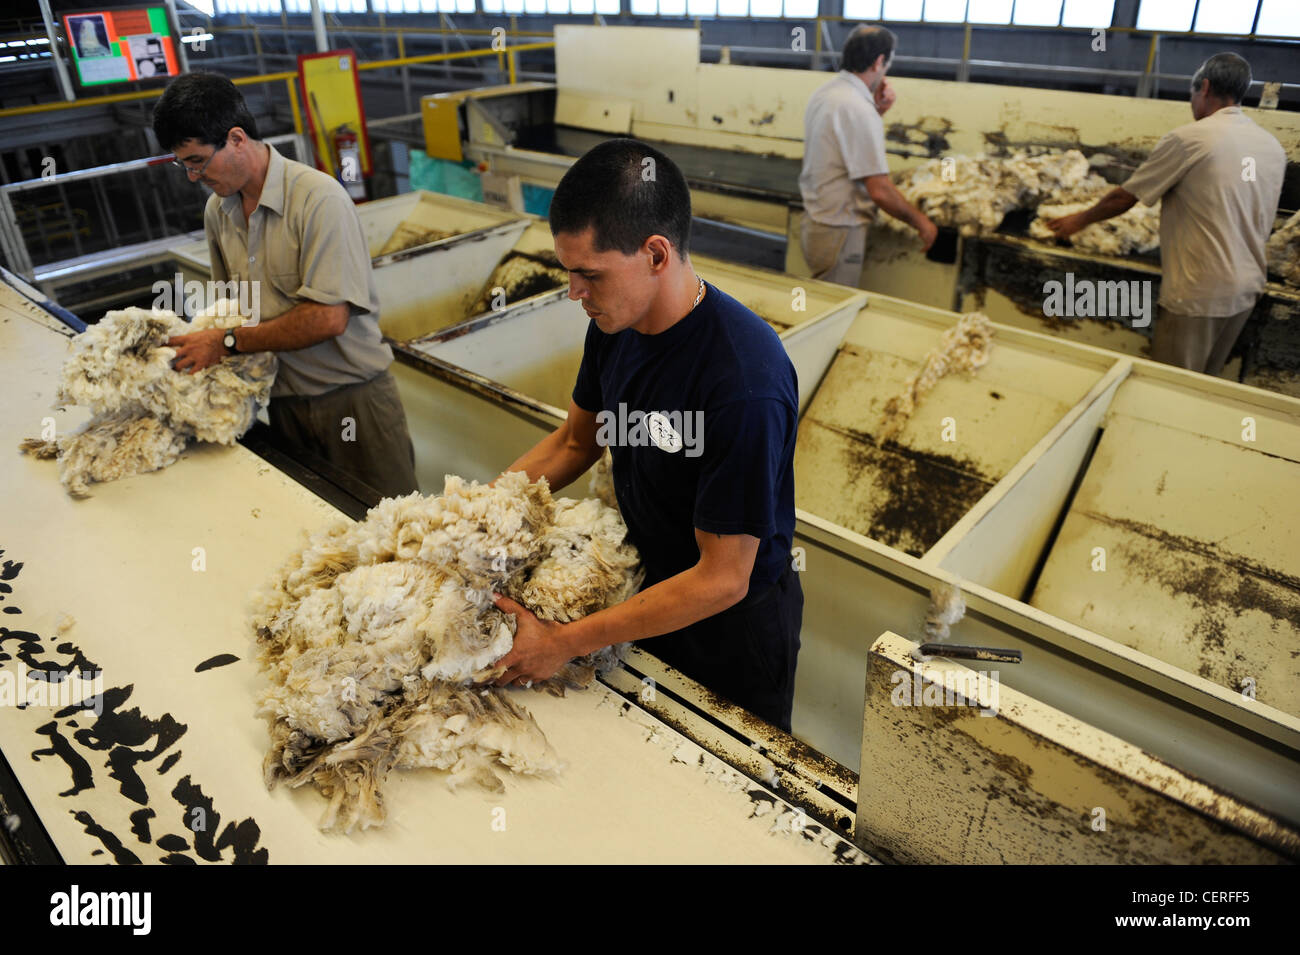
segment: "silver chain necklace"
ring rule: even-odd
[[[702,299],[705,293],[706,287],[702,277],[697,276],[699,287],[698,293],[692,305],[692,310],[697,306]]]

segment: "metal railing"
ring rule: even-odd
[[[552,41],[505,46],[500,49],[484,48],[362,62],[358,63],[358,72],[465,59],[496,57],[500,68],[508,74],[510,84],[517,82],[517,54],[536,50],[553,49],[556,44]],[[161,96],[163,89],[155,89],[88,97],[71,101],[61,101],[0,109],[0,119],[11,117],[153,99]],[[302,132],[301,118],[295,82],[297,71],[283,71],[231,79],[236,86],[253,86],[280,81],[286,84],[294,118],[295,132]]]
[[[175,156],[168,154],[87,168],[34,179],[24,180],[0,186],[0,247],[11,269],[29,280],[37,280],[36,271],[17,217],[12,196],[47,188],[59,188],[70,183],[109,178],[141,170],[170,164]],[[311,147],[306,137],[299,131],[292,134],[267,137],[265,141],[274,145],[292,144],[298,159],[305,159],[311,155]]]

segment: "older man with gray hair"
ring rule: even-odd
[[[1220,373],[1266,282],[1265,244],[1275,220],[1288,158],[1277,139],[1243,114],[1240,104],[1252,81],[1248,61],[1233,53],[1220,53],[1206,60],[1192,80],[1191,103],[1194,121],[1165,134],[1146,160],[1122,186],[1114,188],[1090,208],[1048,223],[1057,236],[1064,238],[1093,223],[1121,214],[1140,200],[1149,206],[1162,200],[1160,232],[1162,283],[1151,352],[1156,360],[1212,375]]]

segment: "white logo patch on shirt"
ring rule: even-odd
[[[607,409],[596,414],[597,431],[596,440],[600,447],[647,447],[652,445],[669,454],[684,450],[684,457],[693,458],[701,456],[704,429],[703,410],[685,412],[674,410],[663,412],[646,412],[639,410],[628,410],[626,403],[620,402],[617,412]]]
[[[683,443],[681,435],[674,429],[668,419],[662,414],[658,412],[650,412],[645,419],[647,429],[654,444],[661,449],[669,453],[674,453],[682,449]]]

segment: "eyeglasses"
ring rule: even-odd
[[[184,171],[187,175],[194,174],[200,178],[218,151],[226,145],[225,140],[214,149],[213,154],[206,159],[200,166],[196,167],[191,166],[178,159],[172,160],[170,164]]]

